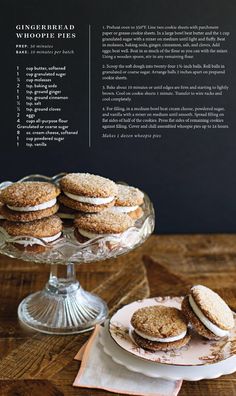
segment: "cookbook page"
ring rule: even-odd
[[[13,2],[5,2],[6,9],[4,40],[2,47],[2,93],[1,98],[2,122],[0,152],[1,180],[17,180],[26,175],[37,173],[51,176],[61,172],[88,172],[108,177],[116,181],[124,181],[147,192],[153,201],[157,214],[157,228],[160,233],[185,232],[232,232],[236,230],[235,215],[236,186],[235,179],[236,160],[235,151],[235,91],[235,28],[236,5],[234,1],[204,0],[196,1],[142,0],[102,0],[32,1],[22,0]]]

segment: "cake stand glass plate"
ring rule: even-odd
[[[109,330],[112,338],[119,347],[130,354],[143,360],[161,364],[187,367],[192,366],[206,366],[218,363],[230,358],[236,356],[236,325],[230,333],[230,336],[219,341],[210,341],[200,336],[191,329],[191,340],[187,345],[179,349],[167,351],[149,352],[136,345],[132,338],[132,327],[130,323],[133,313],[138,309],[147,306],[162,305],[180,308],[183,297],[155,297],[134,302],[125,306],[116,312],[112,317],[109,324]]]
[[[10,237],[1,226],[0,229],[0,253],[11,257],[34,263],[44,263],[52,265],[49,280],[43,290],[30,295],[21,302],[18,309],[18,316],[22,323],[35,330],[51,334],[76,334],[92,329],[95,325],[104,321],[108,315],[108,309],[106,303],[97,296],[84,290],[76,279],[75,274],[75,264],[99,261],[115,257],[127,253],[142,244],[154,230],[155,216],[153,206],[148,196],[144,193],[143,216],[135,222],[134,226],[118,236],[113,234],[94,238],[84,243],[79,243],[74,236],[74,227],[64,227],[62,237],[49,245],[45,244],[43,240],[30,237]],[[40,175],[29,175],[18,181],[46,181],[57,184],[66,173],[62,173],[52,177]],[[40,244],[45,247],[45,251],[36,253],[18,249],[14,245],[17,241]],[[4,189],[13,182],[7,181],[0,183],[0,189]]]
[[[230,374],[236,371],[236,355],[220,362],[206,365],[196,366],[179,366],[168,364],[163,364],[138,358],[137,356],[131,354],[119,346],[112,338],[109,331],[109,323],[107,322],[105,326],[99,334],[99,340],[105,353],[115,362],[126,368],[130,371],[137,372],[152,378],[161,378],[169,380],[177,380],[198,381],[204,379],[212,379],[220,377],[220,376]]]

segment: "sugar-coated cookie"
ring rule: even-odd
[[[60,238],[62,231],[62,221],[58,216],[54,215],[49,217],[34,221],[25,223],[21,222],[12,222],[7,220],[3,221],[2,226],[9,236],[14,237],[32,237],[28,240],[24,240],[14,241],[14,244],[17,248],[30,251],[34,251],[36,252],[45,250],[45,246],[38,243],[40,242],[33,238],[40,238],[44,243],[49,244]]]
[[[15,222],[25,222],[37,220],[46,217],[48,217],[56,213],[58,209],[57,200],[60,190],[56,185],[45,182],[17,182],[9,186],[0,192],[0,198],[4,205],[2,209],[3,216],[8,220]]]
[[[190,335],[188,334],[187,323],[186,319],[180,310],[176,308],[158,305],[154,306],[150,306],[139,309],[132,314],[131,323],[133,330],[132,336],[137,345],[150,351],[178,349],[187,344],[190,340]]]
[[[60,182],[60,185],[63,192],[60,197],[59,200],[63,205],[75,210],[90,213],[94,213],[99,212],[114,205],[117,194],[117,188],[116,184],[112,181],[106,178],[100,176],[87,173],[72,173],[63,177]]]
[[[233,313],[225,302],[217,293],[205,286],[201,285],[196,285],[191,288],[189,295],[185,297],[182,303],[182,311],[189,320],[197,332],[204,337],[213,340],[217,340],[223,337],[229,336],[229,331],[235,326]]]
[[[117,184],[118,190],[117,196],[116,198],[115,205],[110,210],[116,213],[125,213],[135,220],[136,220],[141,217],[142,217],[143,213],[142,208],[139,206],[143,204],[144,196],[143,192],[141,191],[137,188],[130,186],[119,184]]]
[[[110,212],[108,209],[104,211],[99,213],[89,214],[80,214],[76,215],[74,225],[75,223],[75,235],[80,242],[83,242],[88,240],[99,236],[103,236],[107,234],[119,234],[124,232],[129,228],[133,226],[134,222],[127,214],[117,213]]]

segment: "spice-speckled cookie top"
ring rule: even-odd
[[[78,195],[92,197],[96,198],[97,197],[106,198],[112,196],[117,196],[117,187],[115,183],[109,179],[100,176],[87,173],[72,173],[63,177],[60,182],[60,185],[63,191],[69,192],[69,193]]]
[[[30,206],[30,207],[44,203],[54,199],[60,194],[60,189],[56,185],[46,182],[18,182],[9,186],[0,192],[0,197],[1,201],[5,204],[15,207],[25,207]]]
[[[194,301],[202,312],[210,321],[224,330],[228,330],[234,327],[234,320],[232,312],[224,300],[216,293],[212,290],[205,286],[201,285],[197,285],[192,287],[190,293]]]
[[[180,335],[182,333],[187,331],[187,322],[184,316],[181,311],[176,308],[172,307],[158,306],[151,306],[139,309],[134,313],[131,319],[131,323],[134,328],[134,330],[138,330],[148,336],[162,338],[172,337]]]
[[[30,236],[34,237],[39,238],[47,237],[55,235],[62,231],[62,222],[59,217],[55,215],[56,216],[51,216],[43,219],[37,220],[30,222],[24,223],[5,221],[3,222],[2,227],[6,230],[9,235],[14,236]]]
[[[75,227],[88,231],[93,232],[105,234],[121,233],[125,231],[129,228],[133,226],[134,222],[128,215],[124,214],[119,214],[113,213],[107,210],[99,213],[93,214],[80,214],[76,215],[75,222]]]
[[[141,205],[143,202],[144,195],[142,191],[141,191],[137,188],[130,186],[125,185],[117,184],[118,190],[117,198],[116,199],[115,206],[132,206]]]

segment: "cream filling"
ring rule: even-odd
[[[198,318],[205,326],[209,330],[214,334],[219,337],[224,337],[229,335],[229,331],[225,330],[223,330],[214,324],[204,315],[195,302],[191,295],[189,297],[189,301],[190,305],[193,310],[195,314]]]
[[[143,338],[148,340],[162,343],[171,342],[177,341],[182,339],[186,336],[187,330],[178,335],[171,337],[162,338],[154,337],[147,335],[144,333],[135,329],[135,332],[140,336]]]
[[[60,237],[62,233],[60,231],[58,234],[48,237],[43,237],[39,238],[40,240],[39,242],[37,238],[33,238],[33,237],[28,240],[17,240],[13,242],[19,244],[26,246],[39,245],[41,241],[48,243],[52,242],[56,240]]]
[[[55,198],[51,200],[38,205],[32,206],[20,207],[16,207],[8,205],[6,206],[10,209],[14,211],[23,212],[32,212],[49,208],[53,207],[56,203],[57,202],[56,198]]]
[[[98,197],[94,198],[96,197],[79,196],[65,191],[64,192],[65,195],[73,200],[83,203],[86,203],[95,205],[99,205],[106,204],[111,202],[116,198],[113,196],[102,198]]]
[[[111,211],[115,213],[129,213],[134,211],[138,209],[139,206],[137,205],[133,206],[115,206],[111,208]]]
[[[4,216],[0,215],[0,220],[4,220],[6,218]]]
[[[62,219],[74,219],[75,217],[75,215],[73,214],[66,213],[62,213],[58,212],[57,215]]]

